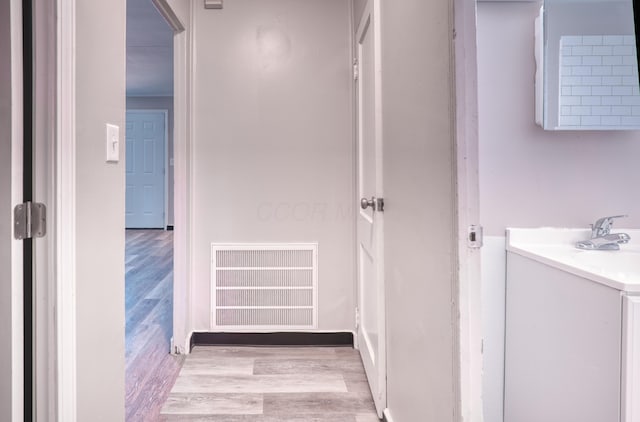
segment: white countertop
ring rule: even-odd
[[[523,256],[573,274],[622,291],[634,294],[640,293],[640,229],[613,228],[611,233],[627,233],[631,238],[629,243],[620,245],[620,251],[583,250],[575,248],[575,242],[589,239],[591,235],[591,229],[541,228],[530,229],[511,228],[507,230],[507,251]]]

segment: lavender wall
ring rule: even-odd
[[[603,131],[559,132],[545,131],[534,124],[534,56],[533,23],[539,8],[538,3],[478,3],[478,43],[481,221],[488,235],[503,236],[505,227],[567,226],[584,227],[600,216],[629,213],[630,217],[617,226],[640,227],[640,199],[636,193],[640,184],[640,173],[637,169],[640,158],[640,131],[614,132]]]

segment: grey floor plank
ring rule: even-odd
[[[253,375],[255,359],[251,358],[220,358],[214,359],[196,358],[192,357],[184,363],[181,372],[182,375]]]
[[[242,358],[265,358],[277,360],[284,359],[304,358],[309,359],[340,359],[342,356],[337,353],[335,348],[309,347],[298,348],[294,347],[226,347],[195,346],[190,356],[197,358],[221,358],[225,357]]]
[[[355,374],[359,374],[363,372],[363,367],[359,359],[352,358],[340,360],[314,359],[288,359],[290,360],[281,359],[277,360],[260,358],[262,359],[256,359],[253,373],[257,375],[297,374],[350,373]]]
[[[171,392],[182,393],[283,393],[306,392],[347,392],[347,388],[343,377],[339,374],[324,374],[311,377],[302,377],[298,375],[229,375],[213,376],[196,374],[179,376]]]
[[[377,416],[377,414],[373,413],[375,414],[363,414],[357,415],[355,416],[356,422],[380,422],[380,420]]]
[[[259,415],[263,414],[263,394],[171,394],[162,409],[162,413],[168,415],[174,414],[183,415],[250,415],[252,414]]]
[[[369,414],[375,413],[375,409],[369,393],[304,393],[282,394],[264,394],[264,415],[275,416],[286,416],[290,414],[322,414],[331,415],[350,414],[352,415],[370,413]]]
[[[292,414],[287,416],[244,415],[214,415],[206,416],[184,415],[161,415],[160,421],[165,422],[357,422],[355,415],[329,415],[324,414],[310,415],[309,414],[299,415]]]

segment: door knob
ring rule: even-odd
[[[375,201],[373,197],[371,199],[363,198],[362,197],[361,202],[360,204],[362,209],[366,210],[368,207],[372,207],[375,211]]]
[[[365,210],[369,207],[371,207],[374,211],[378,211],[382,212],[384,209],[384,201],[382,198],[378,198],[372,197],[371,199],[363,198],[361,200],[360,204],[361,208]]]

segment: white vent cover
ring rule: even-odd
[[[309,329],[317,327],[317,244],[212,244],[211,291],[211,302],[212,306],[211,323],[212,329],[239,330],[282,330]]]

